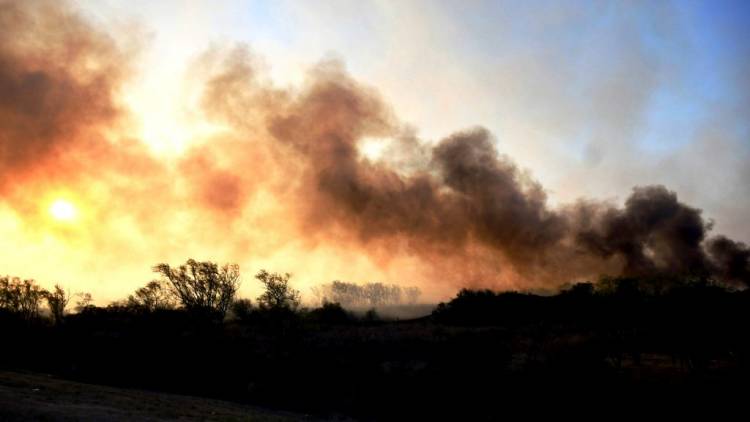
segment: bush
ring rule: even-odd
[[[235,264],[228,264],[221,267],[212,262],[200,262],[190,259],[185,264],[173,269],[168,264],[162,263],[153,267],[153,271],[159,273],[168,280],[172,294],[177,297],[185,309],[192,312],[200,313],[217,314],[223,319],[230,306],[239,287],[239,266]]]
[[[252,316],[252,303],[250,299],[238,299],[233,302],[230,310],[232,315],[234,319],[244,322],[246,322],[250,320]]]
[[[317,322],[325,324],[346,324],[351,322],[355,319],[352,314],[344,309],[339,303],[334,303],[326,302],[320,307],[312,310],[309,315],[311,319]]]

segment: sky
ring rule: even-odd
[[[50,2],[2,2],[4,18],[16,23],[0,37],[7,77],[0,89],[16,93],[3,103],[0,203],[0,273],[35,278],[45,285],[57,282],[106,301],[122,297],[153,277],[149,269],[158,262],[183,263],[188,257],[240,263],[244,276],[243,294],[254,296],[252,274],[260,268],[291,273],[302,288],[336,279],[419,284],[431,299],[443,299],[465,284],[505,288],[543,287],[601,274],[628,271],[645,259],[657,267],[669,264],[678,250],[708,250],[710,236],[723,233],[738,242],[750,242],[750,83],[750,5],[743,1],[573,1],[569,2],[437,1],[159,1],[72,0],[61,6]],[[619,233],[606,214],[629,212],[628,200],[658,195],[633,188],[663,185],[682,209],[701,210],[699,235],[690,248],[667,241],[664,226],[637,235],[640,257],[632,258],[622,245],[603,247],[580,233],[596,232],[599,241]],[[50,115],[20,81],[35,73],[62,74],[51,106],[65,111],[43,132],[39,115],[19,123],[17,110]],[[335,148],[356,147],[357,156],[334,159],[311,136],[326,125],[299,117],[317,115],[320,101],[330,108],[344,100],[363,107],[361,114],[326,110],[331,125],[320,136],[353,137]],[[459,154],[461,142],[477,146],[467,157],[491,161],[480,189],[452,179],[455,162],[440,153]],[[574,253],[582,268],[560,264],[571,257]],[[584,213],[582,203],[595,204],[596,212]],[[585,226],[585,218],[594,218],[597,227]],[[517,209],[494,202],[519,203]],[[468,204],[448,205],[468,197]]]

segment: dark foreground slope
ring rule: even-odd
[[[554,296],[464,290],[451,301],[438,307],[431,316],[409,321],[383,321],[375,315],[355,316],[335,305],[304,311],[253,308],[224,322],[179,310],[146,311],[121,307],[91,308],[67,317],[59,324],[22,320],[13,315],[0,315],[0,327],[7,346],[0,348],[0,366],[47,373],[82,382],[219,399],[329,418],[339,415],[366,420],[495,420],[518,410],[530,413],[566,408],[578,411],[600,406],[621,411],[652,408],[655,403],[671,409],[686,409],[695,404],[710,403],[716,410],[745,401],[750,378],[750,291],[726,289],[706,282],[622,279],[592,285],[583,283]]]
[[[314,419],[305,415],[274,411],[222,401],[195,397],[102,386],[68,381],[45,375],[6,371],[0,371],[0,420],[7,421],[43,420],[48,421],[100,420],[115,421],[158,421],[169,420],[192,421],[217,420],[228,421],[261,421],[278,422],[308,420]]]

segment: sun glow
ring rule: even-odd
[[[363,157],[369,159],[367,160],[375,161],[379,160],[383,155],[388,144],[389,140],[380,138],[374,138],[366,137],[368,138],[361,139],[357,146],[360,153]]]
[[[70,221],[74,220],[77,214],[77,211],[74,205],[70,202],[66,200],[62,199],[56,199],[51,205],[49,209],[50,215],[55,219],[59,221]]]

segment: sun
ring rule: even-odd
[[[77,212],[76,207],[69,201],[62,199],[56,199],[51,205],[49,209],[50,215],[55,219],[59,221],[71,221],[76,218]]]

